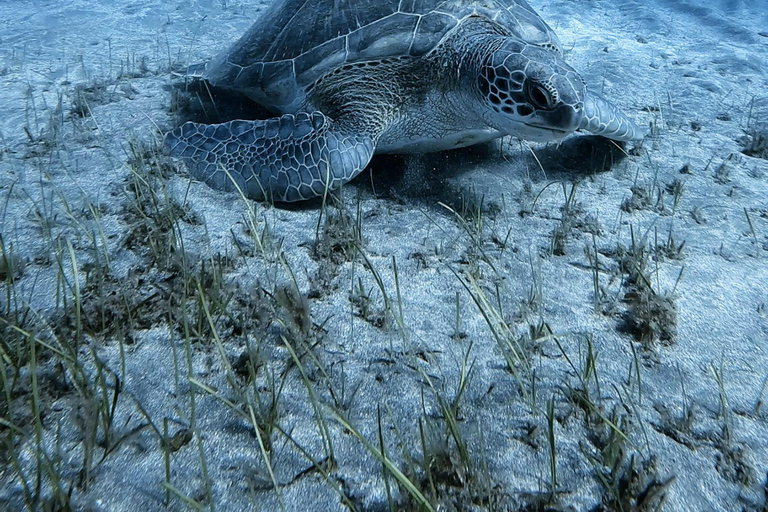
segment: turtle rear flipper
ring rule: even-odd
[[[170,71],[173,76],[181,77],[189,79],[202,79],[204,75],[207,65],[207,63],[199,63],[190,65],[183,71]]]
[[[189,122],[166,134],[164,144],[171,154],[183,159],[194,177],[217,189],[234,190],[235,183],[248,197],[259,201],[268,200],[280,202],[302,201],[338,188],[361,172],[369,162],[375,148],[374,136],[345,129],[344,125],[333,121],[320,112],[311,113],[287,114],[277,118],[253,121],[237,120],[215,125],[206,125]]]

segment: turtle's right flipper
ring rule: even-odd
[[[368,163],[374,151],[375,144],[372,136],[349,133],[320,112],[287,114],[277,118],[253,121],[237,120],[215,125],[206,125],[189,122],[166,134],[164,143],[171,155],[182,158],[194,177],[217,189],[234,190],[233,181],[250,198],[261,201],[294,202],[322,195],[328,190],[334,190],[360,173]]]

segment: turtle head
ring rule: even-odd
[[[490,126],[502,132],[528,140],[545,141],[560,138],[580,128],[582,123],[586,88],[579,74],[550,49],[530,45],[511,38],[490,55],[480,70],[477,83],[484,109],[483,117]]]
[[[557,139],[579,130],[617,140],[637,140],[643,138],[644,132],[612,103],[598,95],[587,91],[584,81],[578,73],[560,57],[559,53],[551,48],[527,44],[514,38],[506,38],[499,48],[491,53],[484,62],[478,74],[477,85],[482,105],[483,119],[489,126],[501,132],[527,140],[546,141]]]

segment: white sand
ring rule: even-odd
[[[260,230],[266,223],[309,302],[316,354],[338,396],[343,384],[349,407],[342,411],[365,438],[378,447],[377,407],[381,408],[387,454],[405,471],[404,452],[419,457],[419,417],[440,429],[439,408],[423,374],[450,400],[456,395],[462,359],[471,346],[472,374],[457,414],[477,475],[466,487],[483,494],[490,479],[497,510],[519,510],[528,494],[550,489],[546,404],[554,396],[559,510],[593,510],[607,495],[596,474],[601,471],[598,435],[611,429],[586,421],[587,413],[565,395],[580,383],[568,360],[581,372],[589,338],[597,355],[598,390],[591,381],[591,400],[629,436],[623,447],[640,461],[655,457],[657,482],[670,482],[664,511],[765,510],[768,465],[768,307],[768,160],[742,155],[744,131],[768,120],[768,32],[768,18],[763,1],[696,4],[671,0],[554,0],[531,2],[560,35],[569,60],[587,82],[643,124],[654,123],[659,130],[636,155],[619,160],[610,171],[595,173],[576,137],[557,145],[524,147],[514,140],[474,150],[402,159],[374,159],[375,196],[367,173],[345,189],[345,207],[354,219],[360,193],[363,251],[381,278],[396,318],[402,306],[402,324],[382,328],[362,319],[353,299],[360,282],[379,313],[385,305],[374,277],[359,255],[336,265],[312,257],[320,205],[284,209],[256,206]],[[167,276],[147,263],[148,241],[135,235],[128,190],[129,140],[150,141],[171,127],[169,63],[194,63],[210,58],[241,34],[264,7],[261,2],[152,1],[67,2],[6,0],[0,7],[0,230],[4,242],[27,265],[15,285],[17,294],[52,325],[63,313],[56,306],[57,247],[63,248],[65,275],[85,285],[84,265],[96,259],[87,234],[103,232],[113,274],[129,294],[147,296],[162,290]],[[305,357],[333,442],[336,464],[326,482],[296,447],[275,431],[272,464],[286,510],[345,510],[334,486],[344,491],[358,510],[387,510],[381,465],[331,415],[335,403],[323,374]],[[114,422],[123,433],[143,422],[130,393],[160,429],[166,417],[172,433],[191,421],[184,346],[178,327],[159,323],[120,331],[134,342],[126,347],[124,387]],[[196,395],[196,421],[216,511],[275,510],[278,505],[251,424],[202,391]],[[179,222],[186,252],[203,258],[226,253],[234,259],[224,279],[238,298],[251,289],[289,282],[284,266],[252,254],[241,255],[233,238],[250,245],[243,201],[175,174],[167,180],[167,193],[201,222]],[[672,342],[643,344],[617,328],[628,304],[618,301],[615,316],[594,313],[593,270],[584,247],[600,251],[600,283],[611,297],[624,295],[614,249],[629,246],[632,231],[639,245],[666,243],[670,230],[678,244],[685,242],[680,259],[649,257],[647,274],[655,291],[671,296],[678,317]],[[163,510],[163,456],[155,431],[144,427],[105,458],[86,487],[73,492],[74,510]],[[529,392],[535,369],[536,413],[521,394],[479,309],[454,271],[471,275],[520,340],[543,320],[554,334],[525,345],[531,370],[521,370]],[[72,390],[44,399],[46,450],[54,453],[56,429],[61,427],[61,478],[73,483],[82,464],[82,439],[77,419],[85,407]],[[325,457],[314,412],[298,370],[292,368],[280,398],[278,424],[316,460]],[[196,440],[171,455],[171,483],[188,496],[204,502],[207,494]],[[193,344],[194,378],[237,402],[214,342]],[[442,202],[459,210],[461,194],[484,198],[483,234],[476,243]],[[25,510],[19,476],[0,454],[0,509]],[[578,183],[564,255],[549,255],[553,231],[561,222],[564,192]],[[263,357],[278,376],[290,358],[273,324],[262,342]],[[87,339],[107,366],[119,373],[118,335]],[[105,84],[82,118],[70,114],[76,85]],[[655,194],[648,208],[626,213],[620,207],[636,185]],[[219,323],[230,362],[243,353],[245,336],[233,334]],[[34,475],[35,444],[29,434],[17,448],[27,475]],[[677,179],[685,184],[677,206],[668,192],[658,204],[656,194]],[[10,422],[28,422],[29,404],[20,403]],[[458,292],[463,339],[453,338]],[[73,277],[66,240],[72,245],[80,271]],[[262,367],[257,380],[264,400],[269,387]],[[180,388],[174,382],[174,349],[180,361]],[[449,495],[441,495],[443,510],[453,510]],[[633,345],[641,366],[638,391]],[[393,260],[397,263],[400,303],[397,297]],[[56,371],[47,358],[39,370]],[[89,204],[99,207],[99,220],[89,212]],[[175,498],[169,509],[188,508]]]

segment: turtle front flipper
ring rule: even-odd
[[[604,98],[590,91],[586,95],[584,99],[584,114],[579,129],[593,134],[620,141],[640,140],[644,138],[645,132],[638,126],[617,107]]]
[[[319,112],[287,114],[277,118],[256,121],[236,120],[216,125],[207,125],[188,122],[167,134],[164,143],[171,155],[181,158],[187,165],[192,175],[216,189],[234,190],[233,182],[250,198],[260,201],[294,202],[308,199],[338,188],[361,172],[368,163],[374,151],[375,143],[371,135],[353,133]]]

